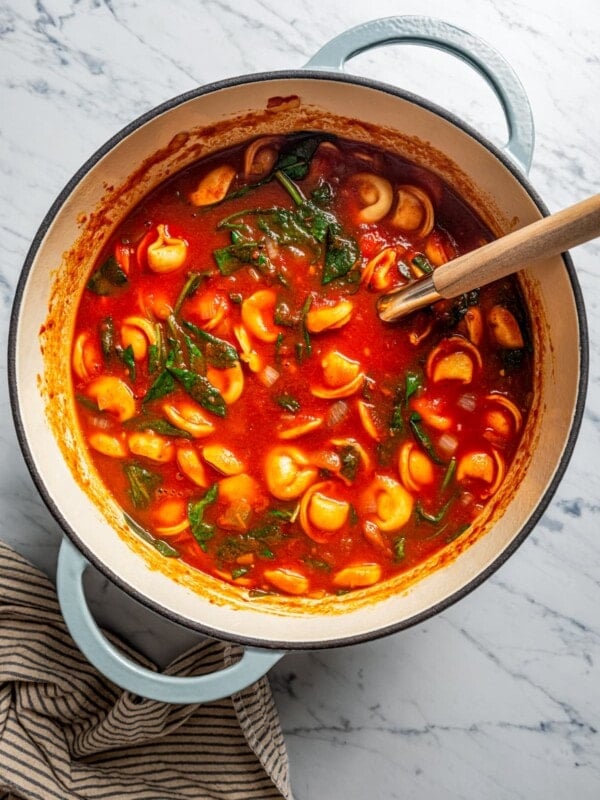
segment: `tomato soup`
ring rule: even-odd
[[[467,531],[498,490],[517,450],[531,400],[533,363],[527,315],[516,279],[507,279],[385,325],[378,317],[375,302],[381,293],[418,279],[452,258],[482,245],[493,237],[472,210],[435,175],[388,152],[333,136],[311,132],[261,138],[204,158],[153,191],[118,226],[90,275],[79,303],[72,346],[72,381],[80,425],[91,459],[134,531],[161,553],[251,592],[316,597],[370,586],[420,564]]]

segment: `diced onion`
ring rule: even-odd
[[[462,505],[466,507],[472,505],[475,500],[475,496],[470,492],[465,491],[461,493],[459,500]]]
[[[476,398],[474,394],[470,393],[465,393],[458,399],[457,405],[462,409],[466,411],[471,412],[475,410],[476,406]]]
[[[333,404],[329,410],[327,418],[327,425],[330,427],[334,427],[341,423],[347,416],[349,412],[349,405],[343,400],[339,400]]]
[[[268,237],[265,242],[265,249],[270,260],[273,261],[279,256],[280,252],[280,248],[278,244]]]
[[[262,371],[259,376],[262,383],[267,387],[271,387],[280,377],[280,373],[271,365],[267,365]]]
[[[439,450],[448,455],[452,455],[455,453],[458,446],[458,439],[452,434],[445,432],[438,438],[437,443]]]

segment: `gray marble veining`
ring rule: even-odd
[[[582,429],[568,470],[550,506],[524,545],[487,583],[441,615],[411,630],[369,644],[319,652],[289,654],[271,674],[291,757],[292,779],[297,800],[384,798],[423,800],[538,800],[571,796],[584,800],[600,798],[600,256],[597,241],[577,248],[572,253],[586,301],[590,336],[590,382]],[[250,72],[300,67],[332,36],[367,19],[400,13],[434,15],[476,33],[498,49],[517,71],[531,100],[536,126],[536,147],[530,179],[552,211],[600,190],[600,67],[600,18],[595,1],[469,0],[415,2],[339,0],[285,4],[267,0],[161,2],[157,0],[0,0],[0,303],[4,311],[0,331],[5,344],[9,312],[24,256],[43,216],[72,174],[110,135],[153,106],[205,82]],[[351,70],[406,88],[452,110],[499,145],[507,137],[503,117],[491,90],[465,65],[445,55],[405,46],[382,48],[354,59]],[[0,501],[3,537],[52,575],[61,533],[38,497],[21,456],[11,422],[6,382],[6,344],[0,362]],[[96,615],[163,663],[195,638],[138,606],[98,575],[89,576],[88,589]]]

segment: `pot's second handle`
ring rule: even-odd
[[[284,652],[246,647],[240,661],[228,667],[213,673],[192,677],[169,676],[149,670],[129,659],[109,642],[102,633],[90,613],[85,597],[82,580],[84,572],[90,565],[86,559],[65,536],[60,548],[57,570],[57,592],[63,616],[73,639],[87,659],[106,677],[121,687],[140,696],[164,702],[181,704],[213,702],[245,688],[267,673],[270,668],[282,658]]]
[[[528,172],[532,162],[534,143],[534,129],[531,109],[527,95],[518,77],[506,60],[494,49],[482,40],[466,31],[441,20],[419,16],[400,16],[378,19],[362,24],[348,30],[333,39],[321,48],[304,66],[308,69],[334,69],[341,70],[349,59],[373,47],[391,43],[421,44],[445,51],[462,59],[482,75],[490,85],[501,103],[508,124],[509,138],[504,149],[524,172]]]

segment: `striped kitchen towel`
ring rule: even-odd
[[[291,797],[286,750],[274,702],[266,677],[241,693],[217,702],[179,706],[144,699],[122,690],[100,675],[80,653],[65,628],[51,581],[8,546],[0,542],[0,800],[80,800],[84,798],[130,800],[241,800]],[[200,674],[237,658],[237,647],[207,639],[171,664],[166,672],[179,675]],[[122,649],[148,666],[148,662],[119,642]]]

